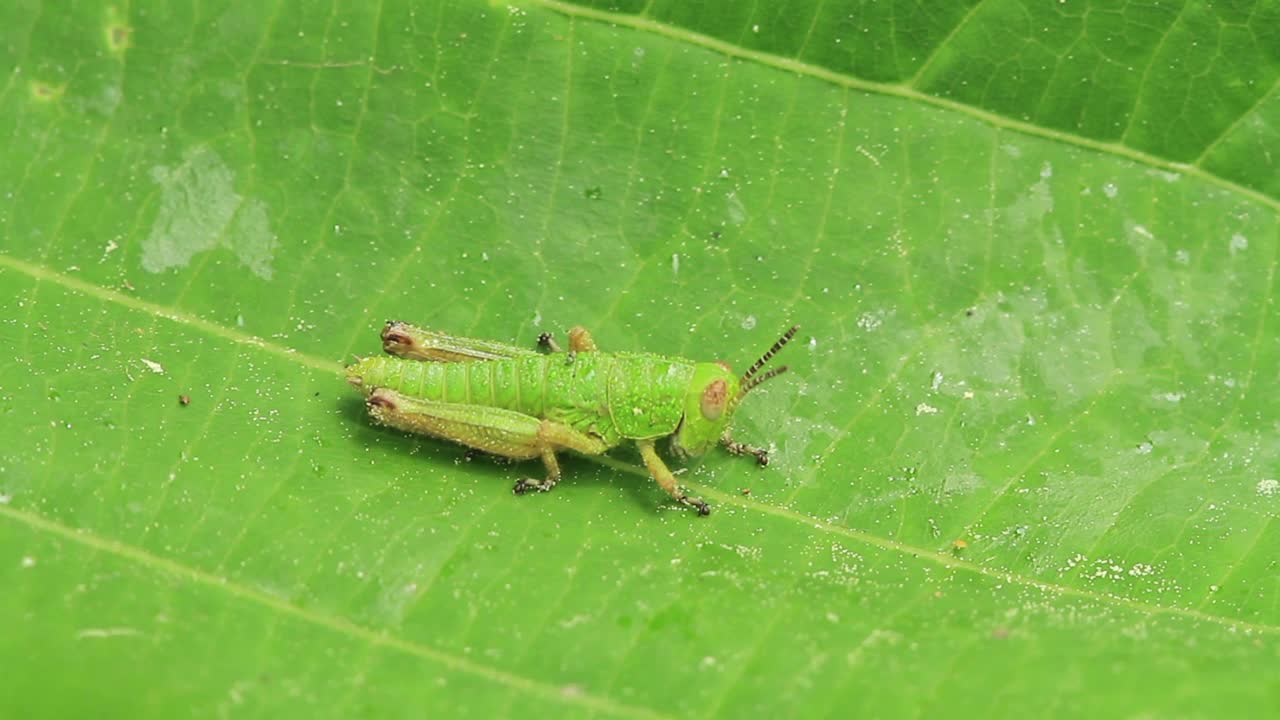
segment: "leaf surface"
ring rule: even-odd
[[[322,8],[285,3],[0,8],[0,292],[10,300],[0,326],[0,619],[3,716],[297,716],[604,717],[1240,717],[1280,703],[1280,544],[1276,374],[1277,192],[1277,4],[1173,8],[1086,3],[705,3],[485,3],[384,1]],[[531,347],[539,332],[586,324],[604,349],[652,351],[746,367],[793,321],[804,329],[782,357],[793,371],[752,394],[737,418],[736,436],[775,448],[769,469],[716,452],[679,476],[716,508],[707,520],[671,506],[627,449],[602,460],[570,459],[553,494],[512,498],[513,480],[540,467],[465,460],[460,448],[371,426],[340,366],[379,349],[377,331],[388,317]]]

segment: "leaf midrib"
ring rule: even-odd
[[[669,720],[669,716],[646,707],[626,704],[580,691],[568,693],[561,687],[509,672],[390,634],[365,627],[339,616],[334,616],[297,606],[275,596],[229,579],[144,550],[134,546],[67,526],[34,513],[0,505],[0,516],[38,531],[49,533],[87,547],[125,559],[152,570],[220,590],[234,597],[267,607],[272,610],[365,642],[375,647],[383,647],[442,664],[447,667],[553,700],[625,717],[649,720]]]
[[[721,503],[800,524],[811,529],[952,569],[1065,597],[1079,598],[1138,611],[1151,616],[1170,615],[1267,635],[1280,635],[1280,625],[1251,622],[1190,608],[1152,604],[1114,594],[1104,593],[1038,580],[1010,571],[979,565],[947,553],[915,546],[826,522],[784,507],[759,503],[694,482],[685,483]],[[344,371],[340,364],[311,356],[214,323],[189,313],[178,311],[8,256],[0,254],[0,267],[6,266],[34,277],[95,298],[212,334],[220,338],[290,360],[303,366],[339,375]],[[135,559],[149,558],[145,564],[199,575],[215,587],[234,583],[229,579],[187,567],[176,561],[152,555],[143,550],[112,540],[94,537],[93,546]],[[0,507],[0,514],[77,539],[84,531],[74,530],[48,519],[9,508]],[[647,478],[647,472],[637,466],[606,456],[585,458],[615,470]],[[387,637],[343,620],[316,615],[318,623],[327,627],[346,626],[375,638]],[[303,617],[309,616],[309,612],[243,586],[236,586],[242,588],[246,597],[260,597]],[[398,639],[399,644],[451,657],[440,651]],[[460,664],[470,662],[455,657]]]
[[[824,81],[846,88],[913,101],[968,116],[994,127],[1125,159],[1155,169],[1193,177],[1255,201],[1274,211],[1280,211],[1280,199],[1203,169],[1199,164],[1208,154],[1203,154],[1192,164],[1171,161],[1116,142],[1105,142],[1011,118],[964,103],[921,92],[908,83],[883,83],[865,80],[819,66],[770,53],[748,49],[707,35],[640,16],[617,13],[580,6],[560,0],[527,0],[531,4],[570,17],[605,23],[652,34],[706,49],[733,58],[755,62],[794,74]],[[1280,85],[1279,80],[1258,102],[1274,93]],[[1226,134],[1217,138],[1208,147],[1215,147]]]

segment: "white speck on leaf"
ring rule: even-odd
[[[1109,198],[1115,198],[1118,194],[1118,187],[1113,183],[1105,183],[1102,188],[1105,195]]]
[[[1051,190],[1050,179],[1052,175],[1052,167],[1046,163],[1041,171],[1039,180],[1029,188],[1030,192],[1026,195],[1018,197],[1007,209],[1010,221],[1015,228],[1024,228],[1039,222],[1054,209],[1054,198]]]
[[[983,483],[982,478],[978,475],[974,473],[958,473],[956,474],[948,475],[943,482],[943,492],[949,495],[969,494],[981,487]]]
[[[36,564],[36,559],[31,556],[24,556],[21,560],[21,567],[26,568],[33,568]]]
[[[680,258],[678,253],[673,253],[672,258],[672,270],[673,274],[678,274],[680,266]]]
[[[593,616],[586,614],[577,614],[572,617],[565,620],[561,620],[558,624],[561,628],[570,629],[578,625],[591,619]]]
[[[1247,249],[1248,247],[1248,239],[1241,234],[1237,233],[1231,236],[1229,244],[1229,250],[1232,255],[1234,255]]]
[[[77,639],[96,638],[105,638],[131,636],[136,636],[142,634],[136,628],[128,627],[109,627],[105,628],[86,628],[81,630],[76,633]]]
[[[755,328],[757,324],[757,318],[753,315],[749,315],[744,317],[741,323],[742,330],[751,330]]]
[[[861,314],[856,324],[859,328],[869,332],[875,330],[881,326],[883,322],[884,316],[882,312],[869,312]]]
[[[1263,479],[1258,482],[1256,488],[1259,495],[1268,497],[1277,495],[1280,491],[1280,481],[1273,479]]]
[[[735,192],[730,192],[727,196],[727,208],[728,218],[731,223],[735,225],[742,225],[748,218],[748,214],[745,206]],[[727,173],[727,170],[723,172]]]
[[[938,408],[932,406],[926,403],[921,403],[916,406],[916,415],[935,414],[939,412]]]
[[[151,371],[158,374],[163,374],[166,372],[160,363],[144,358],[140,358],[140,361]]]

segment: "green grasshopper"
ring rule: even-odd
[[[794,337],[799,327],[793,326],[739,378],[724,362],[701,363],[653,354],[599,352],[588,331],[578,326],[569,331],[567,352],[562,351],[550,333],[540,336],[539,345],[550,354],[496,342],[454,336],[393,321],[386,324],[381,335],[384,349],[391,357],[363,358],[347,368],[347,380],[365,395],[368,411],[376,423],[452,441],[485,452],[512,459],[541,458],[548,472],[544,480],[520,479],[514,486],[515,494],[553,489],[561,475],[556,453],[565,449],[588,455],[602,454],[627,440],[635,441],[645,465],[660,487],[678,502],[706,516],[711,511],[704,500],[688,497],[654,448],[657,440],[670,435],[673,453],[682,458],[698,456],[719,442],[732,454],[753,456],[761,467],[768,464],[768,451],[732,440],[729,423],[741,400],[754,388],[787,370],[786,365],[760,373],[765,364]]]

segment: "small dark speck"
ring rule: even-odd
[[[595,187],[586,188],[584,192],[585,197],[590,200],[600,200],[603,196],[603,189],[599,186],[593,186]]]
[[[751,493],[751,489],[749,488],[742,488],[740,491],[743,496],[749,496]]]
[[[975,312],[974,309],[970,308],[971,309],[966,309],[965,312],[966,317],[970,317],[974,316]]]
[[[180,405],[185,406],[183,407],[190,405],[191,399],[189,395],[183,394],[178,397]]]

